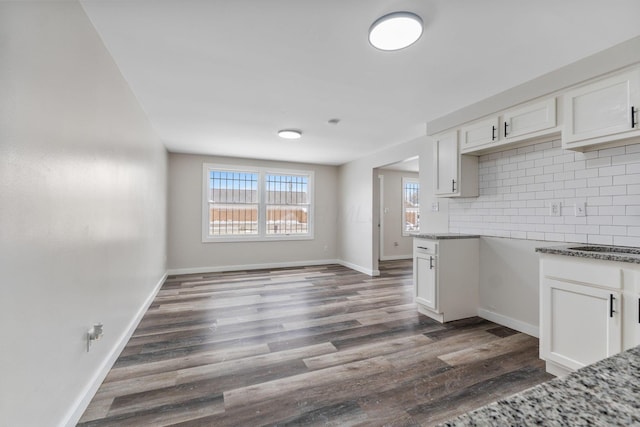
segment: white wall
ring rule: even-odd
[[[380,274],[377,270],[378,263],[377,224],[378,209],[374,201],[374,178],[377,182],[377,174],[373,170],[379,167],[402,161],[409,158],[422,155],[426,145],[426,137],[420,137],[402,144],[397,145],[363,158],[350,162],[339,167],[339,197],[338,204],[339,208],[338,225],[338,256],[343,264],[368,274]],[[423,164],[421,156],[419,165],[421,173]],[[431,170],[432,166],[427,166],[427,170]]]
[[[402,214],[403,196],[402,182],[403,178],[407,178],[418,179],[420,174],[411,172],[390,170],[386,169],[377,169],[377,175],[382,176],[383,192],[382,190],[383,199],[381,203],[382,210],[381,245],[381,251],[379,259],[383,260],[392,259],[411,258],[413,249],[413,238],[409,236],[403,236],[403,218]]]
[[[207,156],[171,153],[169,157],[169,247],[168,263],[171,273],[205,271],[216,271],[273,266],[300,265],[328,262],[335,262],[337,251],[337,200],[338,172],[337,167]],[[302,170],[313,170],[315,174],[315,213],[314,240],[265,242],[224,242],[220,243],[202,242],[202,163],[211,163]]]
[[[0,2],[0,225],[0,270],[2,274],[0,297],[0,426],[45,426],[73,424],[87,402],[82,400],[99,384],[118,351],[118,345],[164,275],[166,228],[166,152],[80,5],[74,2]],[[89,326],[98,321],[104,322],[104,337],[87,354],[85,337]]]
[[[535,251],[535,247],[548,246],[548,243],[534,240],[513,239],[490,237],[481,237],[480,245],[479,315],[483,317],[537,337],[539,333],[539,268],[538,255]]]

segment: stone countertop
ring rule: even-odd
[[[416,238],[420,238],[432,240],[458,239],[480,238],[480,235],[474,235],[455,233],[416,233],[411,235]]]
[[[623,426],[640,425],[640,346],[595,363],[561,378],[557,378],[453,419],[440,425],[449,427],[502,425],[507,426]]]
[[[566,245],[536,248],[536,252],[548,254],[561,255],[610,261],[633,263],[640,264],[640,248],[630,247],[592,245],[577,243]],[[579,248],[599,248],[607,250],[603,252],[588,250],[579,250]]]

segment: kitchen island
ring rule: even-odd
[[[640,346],[638,346],[578,370],[564,377],[555,379],[450,420],[442,425],[451,427],[474,426],[531,426],[535,425],[554,426],[623,426],[640,425]]]

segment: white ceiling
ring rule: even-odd
[[[149,1],[83,0],[83,6],[157,132],[170,151],[329,164],[340,164],[425,134],[426,122],[634,37],[640,35],[640,0],[268,0]],[[422,38],[415,45],[397,52],[380,52],[368,44],[367,31],[374,19],[395,10],[409,10],[421,16],[426,24]],[[282,128],[300,128],[304,138],[294,141],[281,140],[275,133]],[[326,123],[333,117],[342,119],[338,126]]]

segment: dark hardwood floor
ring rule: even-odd
[[[538,358],[538,339],[476,317],[442,325],[418,313],[412,301],[411,260],[381,263],[381,276],[373,278],[337,265],[169,277],[81,419],[81,426],[121,425],[134,426],[184,425],[189,426],[330,426],[379,425],[399,426],[432,425],[552,378]]]

